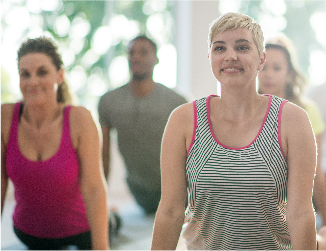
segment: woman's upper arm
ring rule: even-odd
[[[5,104],[1,105],[1,214],[2,212],[5,198],[7,189],[8,179],[8,175],[7,177],[5,158],[6,160],[6,152],[7,144],[9,139],[9,135],[12,117],[14,106],[13,104]]]
[[[288,162],[288,190],[287,194],[288,204],[287,208],[292,212],[297,212],[311,210],[311,202],[313,185],[316,163],[316,144],[312,128],[308,116],[304,110],[291,103],[286,103],[283,108],[281,125],[282,129],[282,137],[285,137],[287,164]]]
[[[77,151],[80,167],[80,173],[81,189],[88,188],[96,187],[103,182],[104,177],[101,162],[101,147],[99,131],[97,126],[90,112],[86,109],[82,107],[72,107],[71,111],[70,120],[72,123],[71,127],[73,138],[77,145]]]
[[[187,185],[186,180],[186,167],[187,149],[186,142],[190,140],[191,141],[194,123],[193,108],[192,104],[188,103],[181,106],[173,111],[166,126],[162,141],[161,158],[162,189],[162,198],[163,204],[170,207],[176,205],[184,207],[185,203],[187,190],[186,189]]]

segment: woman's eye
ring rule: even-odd
[[[38,73],[38,75],[43,76],[47,74],[47,71],[43,70],[40,70]]]
[[[20,72],[20,77],[24,77],[25,78],[29,76],[29,73],[27,72],[22,72],[21,74]]]
[[[238,46],[238,50],[249,50],[249,47],[244,45],[240,45],[242,46]]]
[[[224,50],[224,47],[222,46],[217,46],[213,49],[216,51],[220,51]]]

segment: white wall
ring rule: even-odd
[[[188,100],[200,98],[207,95],[217,93],[217,82],[212,73],[209,62],[208,57],[207,41],[209,25],[214,19],[218,18],[218,1],[176,1],[176,8],[175,15],[176,27],[175,42],[177,53],[177,91],[186,96]]]

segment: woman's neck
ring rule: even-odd
[[[61,116],[62,116],[62,111],[64,107],[64,104],[57,103],[53,104],[49,104],[45,106],[44,105],[40,106],[36,105],[30,105],[26,103],[25,103],[22,114],[22,118],[29,124],[38,128],[40,128],[45,124],[53,122]]]
[[[221,91],[221,96],[219,100],[219,112],[226,114],[224,115],[235,120],[237,119],[241,119],[245,116],[247,118],[256,113],[257,109],[259,109],[261,103],[262,105],[262,100],[268,98],[258,94],[255,90],[251,91],[244,92],[243,90],[238,90],[236,91]]]

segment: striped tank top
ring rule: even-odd
[[[255,139],[247,146],[240,148],[231,148],[219,143],[212,131],[208,104],[211,96],[194,101],[195,123],[193,141],[189,150],[186,165],[186,173],[188,189],[188,205],[182,234],[186,241],[189,250],[198,249],[204,250],[239,249],[257,249],[262,250],[281,249],[291,249],[290,237],[285,217],[286,209],[287,177],[287,164],[280,144],[280,116],[283,105],[286,101],[277,97],[269,95],[269,105],[262,125]]]

